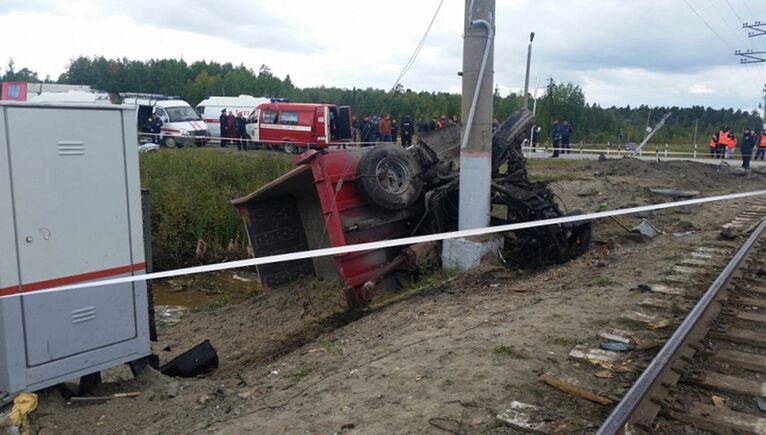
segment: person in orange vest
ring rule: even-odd
[[[724,127],[720,132],[719,130],[717,144],[718,142],[717,153],[717,157],[721,159],[725,158],[727,153],[729,149],[734,147],[736,143],[734,136],[730,131],[728,127]]]
[[[729,140],[727,144],[726,153],[726,159],[731,159],[733,156],[734,151],[737,146],[738,142],[738,141],[735,135],[731,132],[729,132]]]
[[[755,155],[754,160],[758,160],[760,156],[760,160],[765,160],[766,156],[766,129],[762,129],[761,132],[760,136],[760,140],[758,144],[758,149]]]
[[[718,144],[717,139],[718,135],[717,134],[713,134],[710,141],[709,145],[710,151],[710,157],[712,158],[716,158],[717,156],[717,152]]]

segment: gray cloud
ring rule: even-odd
[[[202,35],[220,38],[246,48],[258,48],[286,52],[309,53],[319,50],[323,46],[317,41],[311,41],[301,36],[300,32],[291,30],[289,23],[270,15],[254,2],[245,0],[228,0],[224,2],[213,2],[202,0],[137,0],[104,7],[104,12],[111,14],[120,13],[133,18],[137,23],[157,27],[184,31]]]

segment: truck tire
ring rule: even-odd
[[[296,146],[292,143],[288,141],[284,141],[283,147],[284,151],[288,154],[295,154],[296,152]]]
[[[408,207],[415,203],[420,196],[423,187],[417,163],[412,155],[400,146],[393,144],[387,144],[374,147],[364,154],[357,165],[357,183],[362,196],[372,205],[389,210],[400,210]]]

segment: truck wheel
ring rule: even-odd
[[[401,147],[393,144],[386,144],[371,148],[360,160],[357,167],[357,180],[361,193],[370,204],[389,210],[400,210],[411,206],[419,197],[422,191],[422,181],[419,176],[419,170],[413,156]]]
[[[283,146],[284,151],[289,154],[295,154],[296,150],[296,148],[294,144],[290,142],[285,142]]]

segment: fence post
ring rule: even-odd
[[[666,142],[665,146],[664,155],[666,159],[668,156],[668,145]]]
[[[610,154],[611,145],[611,141],[608,141],[607,144],[607,150],[606,155],[609,156]]]
[[[694,145],[693,158],[697,159],[697,144],[695,143]]]
[[[580,142],[580,148],[579,146],[580,152],[580,154],[582,160],[583,152],[583,141]]]
[[[660,158],[659,153],[659,146],[657,145],[655,145],[655,155],[658,162]]]
[[[617,151],[617,156],[619,157],[621,154],[621,144],[618,144]]]

